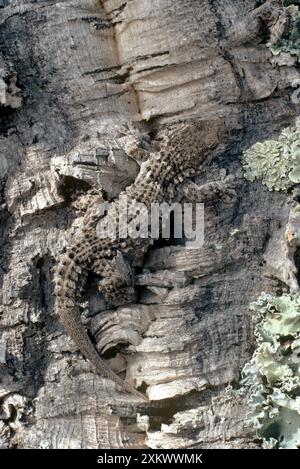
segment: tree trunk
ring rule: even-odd
[[[261,183],[249,183],[242,177],[240,160],[242,151],[254,143],[275,135],[294,120],[298,107],[290,101],[291,85],[300,76],[293,61],[278,65],[266,44],[276,32],[276,21],[284,9],[279,1],[231,0],[78,0],[29,2],[25,0],[1,0],[0,5],[1,44],[0,68],[1,170],[0,214],[1,220],[0,392],[1,404],[0,442],[3,448],[253,448],[258,446],[253,430],[245,425],[246,403],[243,398],[233,399],[226,393],[226,386],[238,384],[241,370],[253,351],[253,333],[249,304],[263,291],[275,293],[285,286],[265,261],[280,226],[285,226],[289,212],[287,195],[268,191]],[[225,123],[226,131],[211,165],[179,190],[188,200],[197,198],[197,185],[221,180],[219,194],[205,198],[205,244],[196,251],[174,242],[155,242],[144,258],[138,259],[136,267],[136,303],[107,310],[91,276],[82,302],[83,318],[97,349],[113,369],[149,396],[149,405],[118,389],[113,382],[98,375],[67,336],[54,311],[52,269],[82,223],[83,212],[81,202],[89,188],[101,188],[109,201],[135,180],[140,164],[157,145],[156,138],[168,126],[195,119],[208,120],[216,118]],[[270,8],[277,18],[270,20]]]

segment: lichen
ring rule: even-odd
[[[292,18],[293,18],[293,23],[291,28],[287,36],[279,39],[276,43],[271,45],[270,48],[271,52],[275,55],[281,54],[281,52],[296,56],[299,62],[300,56],[300,14],[298,6],[291,4],[294,2],[286,2],[285,5],[287,6]]]
[[[243,153],[243,163],[246,179],[253,181],[257,179],[261,180],[269,189],[278,191],[287,189],[300,182],[300,119],[298,119],[294,127],[290,127],[284,130],[278,138],[256,143]],[[286,0],[285,5],[288,9],[291,20],[289,31],[284,33],[275,44],[269,44],[271,52],[276,56],[282,53],[291,55],[297,58],[298,62],[300,61],[300,14],[299,7],[295,5],[293,1]]]
[[[259,180],[268,187],[269,190],[277,190],[275,191],[285,190],[300,182],[300,119],[296,119],[295,126],[284,129],[278,138],[273,140],[267,140],[255,144],[243,153],[243,157],[244,177],[250,181]]]
[[[254,318],[256,322],[255,333],[257,347],[250,362],[243,367],[240,393],[247,395],[249,407],[248,422],[256,429],[258,437],[262,439],[264,448],[284,448],[295,449],[300,448],[300,294],[292,295],[286,295],[275,297],[263,293],[258,300],[250,306],[255,313]]]

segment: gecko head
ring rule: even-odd
[[[197,120],[187,121],[177,125],[169,129],[165,132],[164,141],[162,148],[166,153],[170,164],[176,166],[178,172],[189,172],[193,174],[197,172],[202,168],[203,164],[210,162],[214,155],[214,151],[223,140],[225,127],[224,119],[218,118],[204,121]]]

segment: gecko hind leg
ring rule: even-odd
[[[129,265],[120,252],[118,252],[116,256],[111,260],[102,258],[95,262],[92,270],[98,275],[102,277],[98,284],[98,291],[104,295],[106,302],[114,306],[117,306],[133,302],[135,299],[134,283],[132,270]]]

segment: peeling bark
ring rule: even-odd
[[[290,102],[291,85],[300,75],[293,61],[277,64],[266,44],[285,30],[286,14],[279,1],[195,0],[89,0],[22,2],[11,0],[0,9],[1,44],[0,67],[0,222],[0,286],[0,390],[1,408],[0,439],[2,447],[37,448],[212,448],[257,448],[253,431],[245,425],[246,406],[243,399],[231,400],[225,391],[228,384],[237,385],[241,368],[251,355],[253,340],[249,303],[263,291],[274,293],[284,291],[288,278],[297,284],[293,253],[287,252],[284,232],[290,209],[287,195],[268,192],[262,184],[246,182],[240,171],[240,153],[252,144],[274,135],[294,120],[298,107]],[[136,260],[137,298],[135,303],[107,311],[91,277],[82,305],[83,314],[96,347],[114,370],[136,385],[148,390],[150,405],[136,403],[131,396],[120,392],[112,382],[97,375],[65,334],[53,310],[52,266],[83,222],[81,199],[90,188],[100,189],[107,200],[112,199],[134,180],[140,164],[157,145],[156,138],[165,125],[191,118],[211,119],[217,117],[224,118],[227,132],[221,147],[209,168],[179,190],[183,200],[204,201],[206,222],[204,247],[192,251],[179,244],[155,242],[145,257]],[[270,254],[279,247],[290,262],[290,277],[282,273]],[[212,181],[218,187],[217,196],[210,191]],[[204,185],[208,189],[200,194],[198,188]]]

